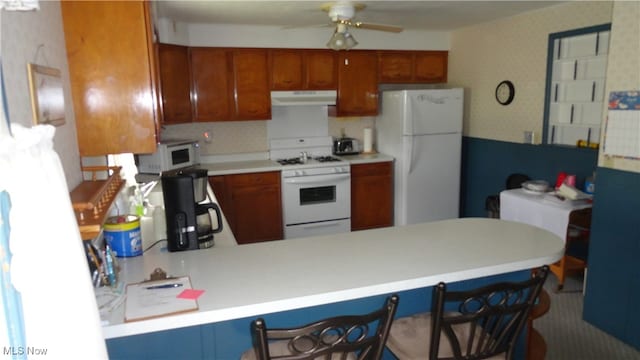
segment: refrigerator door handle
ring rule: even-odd
[[[408,173],[406,174],[411,174],[413,170],[414,162],[414,136],[408,136],[409,140],[408,144],[409,150],[409,164]]]

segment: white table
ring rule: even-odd
[[[565,200],[560,200],[551,193],[536,193],[520,188],[519,189],[505,190],[500,193],[500,219],[519,222],[539,227],[550,231],[565,240],[570,213],[575,210],[591,207],[591,203],[584,200],[577,201]]]

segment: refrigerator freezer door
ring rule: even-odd
[[[455,218],[459,217],[460,158],[461,154],[461,137],[459,133],[453,134],[410,136],[403,137],[403,154],[396,162],[396,183],[395,225],[401,225]]]
[[[455,89],[427,90],[409,90],[405,91],[405,108],[403,134],[408,135],[436,134],[462,132],[463,104],[463,89],[457,88]]]

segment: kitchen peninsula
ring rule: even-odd
[[[236,358],[250,345],[249,324],[254,317],[263,316],[275,326],[283,321],[307,322],[312,317],[339,312],[361,311],[378,306],[382,295],[400,293],[399,316],[425,310],[430,300],[428,288],[440,281],[450,282],[481,281],[488,279],[521,279],[529,275],[527,270],[557,261],[563,253],[563,240],[552,233],[529,225],[494,219],[466,218],[338,234],[234,246],[217,245],[210,249],[172,253],[156,250],[143,256],[121,260],[122,280],[127,283],[142,281],[157,267],[163,268],[171,276],[190,276],[193,288],[205,291],[198,301],[199,311],[135,322],[123,323],[122,309],[115,312],[103,329],[111,357],[117,358],[138,356],[229,359]],[[159,344],[156,348],[148,344]]]

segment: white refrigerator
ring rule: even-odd
[[[395,204],[394,209],[395,225],[411,224],[459,217],[461,149],[461,138],[463,115],[463,88],[449,89],[409,90],[385,91],[382,94],[381,114],[376,118],[376,143],[379,152],[395,157],[394,184]]]

